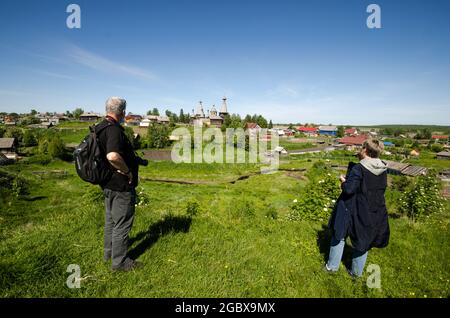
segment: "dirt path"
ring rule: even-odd
[[[217,185],[230,184],[234,184],[239,181],[245,180],[251,177],[263,174],[259,171],[248,174],[243,175],[233,179],[225,179],[221,181],[199,180],[188,180],[172,179],[156,178],[144,177],[140,177],[140,180],[147,182],[154,182],[169,183],[187,185]],[[306,169],[298,169],[294,168],[292,169],[280,169],[277,171],[285,171],[287,176],[293,177],[302,181],[303,177],[298,173],[306,171]]]

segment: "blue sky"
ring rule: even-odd
[[[102,112],[104,103],[108,96],[122,96],[128,100],[128,111],[141,114],[154,107],[178,112],[180,108],[189,113],[201,99],[207,110],[214,104],[218,107],[224,94],[228,97],[229,111],[243,115],[258,113],[278,123],[301,122],[344,124],[450,124],[450,1],[352,0],[307,1],[211,0],[107,1],[91,0],[53,1],[45,0],[35,1],[1,0],[0,5],[0,111],[27,112],[33,108],[43,111],[63,111],[81,107],[85,110]],[[81,29],[67,29],[66,24],[66,8],[71,2],[81,6]],[[382,29],[368,29],[366,8],[372,2],[381,6]]]

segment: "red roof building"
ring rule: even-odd
[[[345,129],[344,133],[346,134],[344,135],[353,136],[358,134],[358,133],[356,128],[348,128],[350,129]]]
[[[308,133],[316,133],[318,132],[318,128],[316,127],[311,127],[299,126],[301,127],[297,127],[297,129],[299,132]]]
[[[339,138],[339,143],[347,145],[362,146],[364,142],[368,139],[368,136],[366,135],[360,135],[358,136],[346,136],[340,139]]]
[[[447,140],[449,139],[449,136],[447,135],[434,135],[433,134],[432,139]]]
[[[253,123],[247,122],[245,128],[248,129],[259,129],[261,128],[257,123]]]

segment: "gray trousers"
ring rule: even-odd
[[[135,209],[136,195],[135,191],[129,192],[121,192],[104,189],[105,201],[105,210],[104,247],[104,259],[107,260],[112,259],[112,268],[115,269],[120,268],[131,260],[127,258],[128,246],[128,235],[133,224]]]

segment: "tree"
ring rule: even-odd
[[[3,137],[6,131],[6,129],[2,127],[0,127],[0,138],[4,138]]]
[[[159,115],[159,110],[157,108],[153,108],[152,113],[152,115],[159,116],[160,114]]]
[[[78,120],[79,120],[82,113],[83,115],[84,111],[84,110],[80,108],[76,108],[73,112],[73,117]]]
[[[272,119],[271,121],[270,119],[268,126],[269,129],[272,129],[273,127]]]
[[[3,136],[6,138],[15,138],[17,142],[22,142],[23,138],[23,130],[20,128],[19,128],[13,127],[15,128],[11,128],[7,129]]]
[[[37,112],[35,109],[31,109],[30,115],[34,116],[35,114],[36,116]]]
[[[31,130],[26,130],[23,136],[23,143],[25,147],[28,147],[35,146],[38,144],[35,136]]]
[[[147,146],[150,148],[164,148],[170,145],[169,134],[169,129],[167,126],[159,124],[152,123],[149,127],[148,129],[147,140]]]
[[[268,124],[266,119],[261,115],[260,114],[257,118],[257,119],[256,123],[262,128],[267,128]]]
[[[185,123],[185,117],[183,109],[180,109],[179,120],[181,123]]]
[[[337,137],[343,137],[344,135],[344,128],[343,126],[339,126],[338,129],[337,133]]]
[[[66,151],[65,150],[65,145],[61,138],[58,136],[54,136],[50,141],[48,144],[48,154],[53,158],[57,158],[64,159]]]

